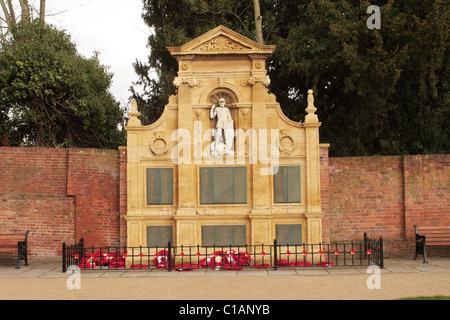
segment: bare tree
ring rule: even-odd
[[[22,20],[29,21],[30,21],[30,8],[28,2],[28,0],[19,0],[22,12]]]
[[[40,0],[40,19],[42,23],[45,23],[45,6],[46,0]]]
[[[13,35],[15,29],[19,21],[31,21],[32,17],[31,14],[33,9],[28,0],[18,0],[18,3],[13,0],[0,0],[0,44],[5,42],[8,36]],[[45,13],[46,0],[40,0],[39,15],[41,21],[45,24]],[[20,6],[20,15],[16,15],[16,11]],[[20,16],[20,20],[16,18]]]
[[[253,0],[254,4],[255,24],[257,36],[257,39],[258,43],[263,45],[264,43],[262,27],[262,17],[260,9],[260,4],[259,0]]]

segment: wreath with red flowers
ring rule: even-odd
[[[106,267],[111,269],[116,268],[125,268],[125,261],[126,253],[122,254],[115,252],[111,252],[97,251],[97,252],[88,256],[83,257],[80,261],[79,268],[82,269],[93,269],[99,266]]]
[[[153,261],[153,265],[158,268],[168,268],[169,259],[168,261],[169,252],[166,250],[160,250],[159,252],[155,254],[155,257]],[[171,261],[173,261],[173,257],[171,255]]]
[[[254,268],[267,268],[271,266],[267,263],[264,263],[251,265],[251,258],[249,252],[236,252],[233,250],[223,251],[219,250],[212,253],[209,257],[199,260],[197,265],[193,263],[173,264],[170,266],[177,271],[191,271],[195,269],[210,268],[214,270],[233,270],[235,271],[242,270],[243,266],[250,266]],[[80,260],[79,269],[94,269],[98,266],[106,267],[111,269],[120,268],[125,268],[125,263],[126,253],[97,251],[96,253],[84,257]],[[168,269],[169,265],[169,252],[166,250],[160,250],[155,255],[152,265],[159,269]],[[283,267],[302,267],[313,266],[309,261],[303,261],[277,260],[277,265]],[[129,269],[149,269],[148,264],[132,264]],[[333,262],[326,261],[317,263],[316,266],[326,267],[335,266]],[[202,256],[198,252],[197,257]],[[174,261],[172,254],[171,261]],[[184,257],[183,252],[180,256]]]

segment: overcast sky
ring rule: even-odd
[[[127,105],[130,94],[128,90],[133,81],[138,80],[131,64],[136,60],[146,61],[150,51],[146,46],[150,30],[144,23],[141,17],[142,7],[142,0],[47,0],[46,10],[47,16],[45,21],[67,31],[72,37],[72,41],[77,44],[78,51],[86,57],[92,57],[94,50],[100,53],[99,58],[102,64],[110,67],[110,71],[114,74],[113,82],[111,90],[117,101]]]

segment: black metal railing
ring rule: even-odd
[[[245,268],[274,268],[272,269],[295,267],[322,267],[337,266],[348,267],[377,265],[384,268],[383,251],[383,239],[370,239],[365,232],[363,242],[347,242],[328,244],[279,244],[276,239],[272,245],[216,246],[173,246],[171,242],[165,247],[85,247],[83,239],[75,245],[67,245],[63,242],[62,253],[62,271],[66,273],[68,266],[74,265],[86,270],[127,270],[134,269],[180,271],[185,271],[197,269],[228,270],[241,270]]]

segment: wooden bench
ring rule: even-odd
[[[450,226],[420,226],[415,225],[416,245],[416,249],[415,256],[414,260],[416,260],[419,254],[423,254],[424,259],[424,263],[428,263],[426,256],[426,246],[450,246]]]
[[[28,266],[27,251],[27,246],[29,230],[24,233],[12,232],[0,232],[0,251],[4,252],[8,252],[17,249],[17,264],[15,269],[20,269],[20,261],[23,260],[25,261],[25,266]]]

